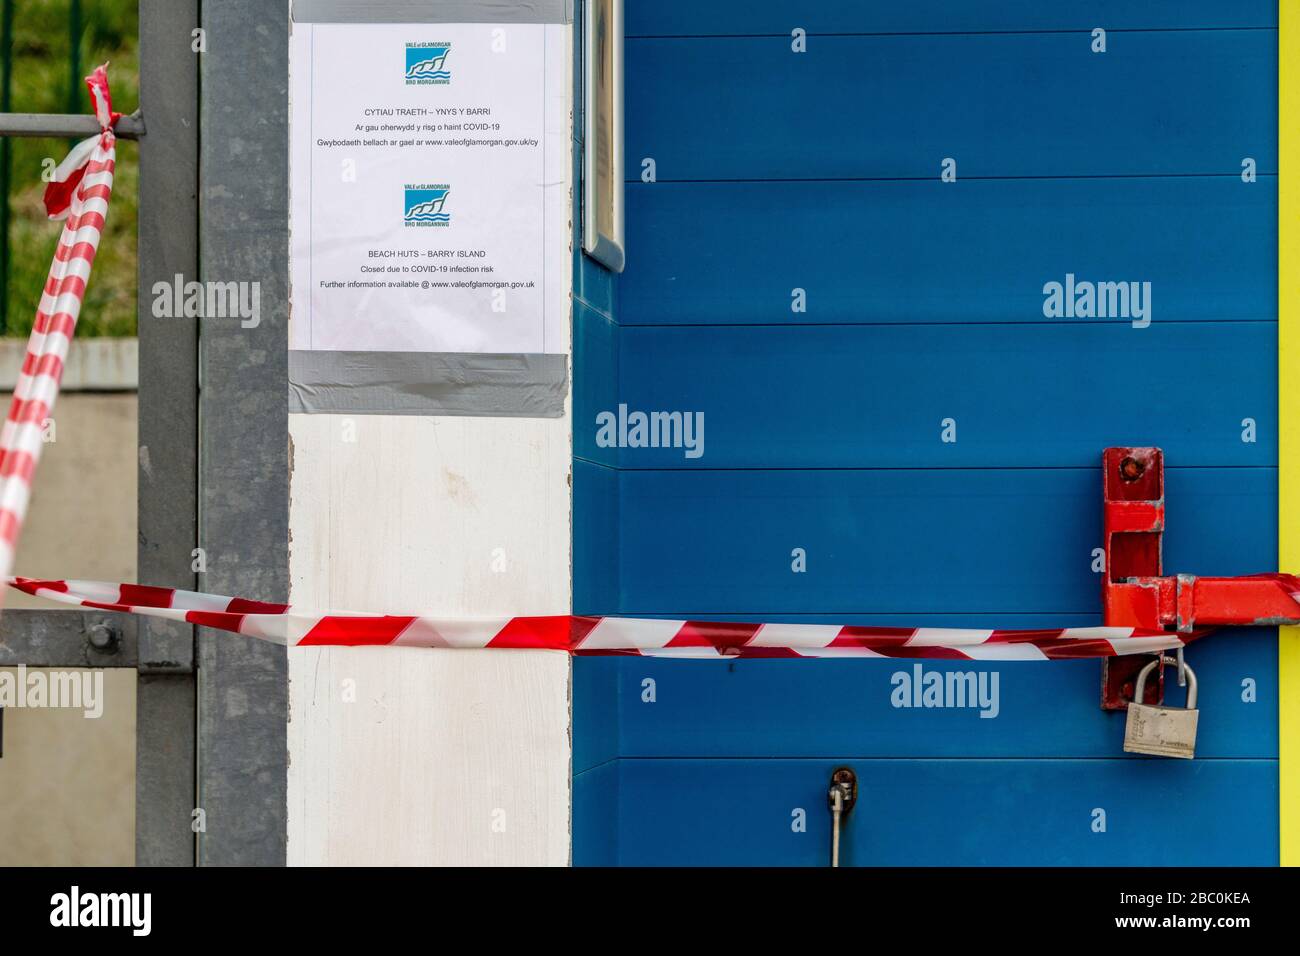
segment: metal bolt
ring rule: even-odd
[[[841,767],[833,770],[828,795],[828,802],[833,808],[835,804],[835,798],[837,794],[842,798],[842,811],[847,814],[853,807],[856,801],[857,793],[857,777],[852,768]]]
[[[1119,468],[1120,476],[1124,482],[1132,482],[1136,481],[1142,477],[1145,471],[1145,465],[1138,460],[1132,457],[1125,457],[1120,463]]]
[[[91,647],[102,652],[108,652],[114,650],[117,644],[118,636],[116,630],[106,622],[96,622],[87,628],[87,640]]]

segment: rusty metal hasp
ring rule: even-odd
[[[1165,526],[1163,453],[1155,447],[1112,447],[1103,453],[1104,567],[1102,590],[1103,623],[1110,626],[1127,626],[1189,633],[1195,629],[1224,626],[1272,626],[1300,624],[1300,606],[1279,583],[1277,576],[1203,577],[1188,574],[1162,575],[1162,538]],[[1146,654],[1108,659],[1103,663],[1102,708],[1112,710],[1125,709],[1133,694],[1137,674],[1154,659]],[[1158,678],[1147,683],[1146,702],[1154,704],[1163,701],[1163,668],[1156,668]]]

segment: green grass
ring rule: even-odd
[[[70,146],[66,140],[11,138],[9,265],[5,291],[8,309],[7,336],[27,337],[61,226],[45,217],[42,199],[45,184],[40,177],[45,159],[61,160]],[[138,168],[136,143],[118,140],[114,190],[104,234],[77,327],[77,336],[133,336],[136,331],[136,231],[138,200]],[[91,112],[84,84],[78,82],[75,103],[71,102],[69,0],[15,0],[11,108],[15,112]],[[82,0],[82,27],[79,38],[81,74],[108,60],[114,110],[126,114],[138,105],[137,0]]]

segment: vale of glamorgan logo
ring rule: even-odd
[[[404,191],[405,196],[404,209],[404,222],[405,226],[444,227],[450,225],[451,215],[444,210],[450,191],[450,184],[406,184]]]
[[[452,48],[450,42],[418,42],[405,44],[405,80],[407,85],[450,85],[451,73],[445,64]]]

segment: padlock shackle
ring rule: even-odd
[[[1163,668],[1165,666],[1174,666],[1178,663],[1174,657],[1161,656],[1146,665],[1139,673],[1135,685],[1134,701],[1139,703],[1144,700],[1145,686],[1148,675],[1159,665]],[[1185,710],[1195,710],[1198,702],[1198,684],[1196,676],[1192,668],[1184,661],[1184,670],[1187,676],[1187,688]]]

